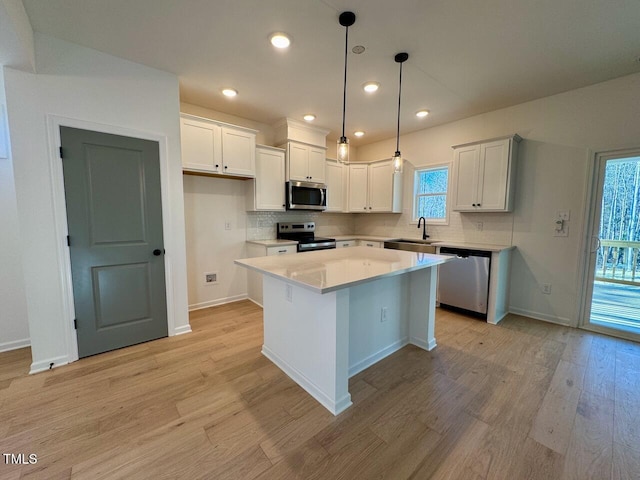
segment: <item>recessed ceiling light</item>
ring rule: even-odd
[[[279,49],[284,49],[289,47],[291,42],[290,37],[286,34],[282,32],[277,32],[270,35],[270,41],[273,46]]]
[[[354,136],[359,137],[361,137],[365,135],[365,132],[363,131],[356,131],[355,133],[354,131]]]
[[[305,121],[310,122],[314,120],[315,120],[316,116],[313,114],[307,114],[303,117]]]
[[[234,97],[238,94],[237,90],[230,88],[226,88],[222,89],[223,96],[224,95],[228,97]]]
[[[420,118],[426,117],[429,113],[429,111],[427,110],[418,110],[415,115]]]
[[[362,85],[365,92],[370,93],[376,92],[379,89],[380,85],[378,82],[368,82]]]

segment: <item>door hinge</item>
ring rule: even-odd
[[[76,330],[78,329],[77,320],[78,319],[74,319],[74,329]]]
[[[62,160],[64,157],[63,152],[63,148],[61,145],[59,148],[59,155]]]
[[[66,237],[67,246],[71,247],[70,246],[70,237],[68,234]]]

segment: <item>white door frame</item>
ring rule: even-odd
[[[171,199],[169,193],[169,167],[168,140],[166,136],[153,133],[50,114],[46,114],[50,175],[52,185],[55,232],[58,239],[57,246],[57,261],[63,293],[63,312],[66,319],[63,325],[66,342],[65,349],[70,363],[79,359],[76,331],[73,326],[75,314],[70,255],[66,240],[68,229],[63,168],[59,153],[61,143],[60,127],[69,127],[159,142],[162,216],[164,243],[169,246],[164,257],[165,265],[168,335],[170,336],[185,332],[176,332],[174,310],[172,265],[173,261],[171,246],[175,244],[170,218],[171,208]]]
[[[595,260],[591,253],[593,246],[593,234],[594,228],[600,221],[602,198],[599,184],[601,172],[607,160],[621,158],[637,156],[640,152],[640,147],[597,151],[591,155],[591,161],[588,170],[588,179],[584,214],[585,226],[581,249],[582,254],[581,261],[581,277],[580,285],[578,327],[587,330],[637,341],[638,335],[622,330],[613,329],[591,324],[590,319],[593,288],[593,280],[595,268]]]

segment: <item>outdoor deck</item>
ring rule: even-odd
[[[591,315],[591,322],[614,328],[621,327],[626,330],[633,330],[637,333],[640,333],[640,286],[634,285],[596,281],[594,285]]]

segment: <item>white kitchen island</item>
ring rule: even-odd
[[[451,258],[438,255],[362,247],[307,252],[293,255],[264,257],[236,260],[235,263],[263,274],[264,341],[262,353],[336,416],[352,404],[348,388],[349,378],[409,343],[429,351],[436,346],[434,331],[436,296],[437,266]]]

